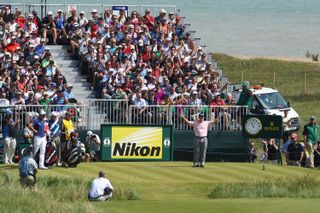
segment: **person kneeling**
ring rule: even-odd
[[[99,177],[94,179],[91,185],[90,191],[88,195],[88,199],[91,201],[105,201],[109,200],[112,196],[112,193],[114,190],[113,186],[112,186],[110,181],[106,178],[105,179],[106,174],[102,171],[99,172]]]
[[[24,187],[28,187],[32,188],[35,186],[36,180],[36,176],[35,176],[38,170],[37,164],[33,158],[31,156],[31,150],[32,149],[28,148],[23,152],[23,156],[21,159],[19,163],[20,181],[22,186]]]

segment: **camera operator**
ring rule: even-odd
[[[96,133],[95,135],[92,131],[88,131],[87,134],[86,142],[90,149],[90,155],[91,159],[95,161],[99,161],[100,155],[100,146],[101,142],[100,138]]]

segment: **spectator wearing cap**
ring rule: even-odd
[[[284,112],[283,121],[283,133],[282,140],[283,138],[283,143],[287,143],[285,142],[289,139],[291,123],[291,118],[289,117],[289,113],[290,109],[286,109]]]
[[[13,112],[9,109],[7,109],[4,114],[6,114],[5,115],[2,121],[2,132],[4,141],[3,146],[4,144],[3,157],[3,162],[6,164],[13,164],[13,158],[15,153],[16,145],[16,127],[18,123],[19,122],[16,123],[13,119]]]
[[[88,199],[91,201],[105,201],[109,200],[112,196],[112,193],[114,190],[113,186],[112,186],[110,181],[104,176],[106,176],[105,172],[101,171],[99,173],[99,177],[94,179],[92,182],[90,190],[88,194]]]
[[[67,38],[67,36],[64,25],[65,25],[66,21],[66,17],[64,15],[62,10],[60,8],[57,12],[57,14],[55,18],[54,19],[54,20],[56,27],[57,38],[61,40],[63,40]]]
[[[35,97],[34,93],[33,91],[29,91],[28,93],[28,97],[25,101],[25,104],[28,105],[37,105],[39,104],[36,98]]]
[[[71,136],[71,133],[75,131],[74,125],[72,119],[72,115],[68,110],[65,114],[65,116],[62,120],[61,129],[62,134],[61,139],[62,153],[64,149],[64,147],[66,147],[66,144],[69,140]]]
[[[12,36],[10,40],[10,43],[6,45],[5,51],[7,52],[14,53],[12,52],[16,51],[17,48],[21,47],[19,43],[17,42],[16,37],[17,36]]]
[[[168,24],[174,25],[176,23],[175,16],[174,12],[169,12]]]
[[[145,10],[145,15],[143,17],[143,23],[147,26],[150,31],[154,29],[155,21],[154,17],[151,15],[151,11],[148,9]]]
[[[157,27],[161,24],[163,19],[164,19],[166,15],[166,11],[163,9],[162,8],[159,12],[159,16],[155,17],[155,26]]]
[[[41,55],[41,58],[44,52],[45,54],[46,44],[45,46],[46,42],[46,41],[43,37],[42,39],[41,37],[40,44],[38,44],[35,48],[34,53],[40,57]]]
[[[34,21],[36,20],[33,14],[28,14],[27,19],[25,22],[24,26],[24,30],[30,33],[34,31],[35,33],[38,29],[38,27]]]
[[[22,158],[20,159],[19,166],[20,182],[23,187],[29,187],[31,188],[35,186],[36,180],[36,176],[38,169],[37,163],[35,161],[31,156],[32,150],[31,148],[25,148],[22,154]]]
[[[77,101],[74,97],[72,90],[73,89],[73,85],[71,84],[70,83],[67,87],[67,88],[64,92],[64,96],[68,101],[68,103],[77,103]]]
[[[49,94],[46,90],[44,93],[43,91],[43,94],[41,98],[39,98],[39,104],[43,106],[48,106],[52,101],[52,94],[50,97]]]
[[[308,153],[306,161],[306,167],[313,168],[314,168],[314,150],[315,150],[319,140],[319,127],[316,123],[316,119],[315,116],[310,116],[309,121],[309,123],[304,126],[303,135],[307,154]]]
[[[15,92],[15,97],[11,99],[11,105],[16,105],[14,106],[21,105],[25,105],[25,101],[22,95],[22,92],[18,91]],[[20,109],[20,107],[16,107],[15,109]]]
[[[288,146],[286,152],[286,159],[287,165],[289,165],[300,166],[303,159],[304,154],[304,150],[303,146],[299,143],[298,144],[297,135],[294,133],[292,133],[291,136],[291,142]]]
[[[267,160],[270,162],[275,163],[278,161],[279,155],[279,148],[274,138],[267,138],[262,140],[265,153],[266,158],[264,159]]]
[[[85,12],[84,11],[80,11],[79,16],[79,26],[80,28],[84,27],[88,24],[88,20],[85,16]]]
[[[39,158],[39,169],[48,169],[48,168],[44,166],[45,150],[47,142],[46,137],[46,129],[47,123],[45,117],[46,119],[46,112],[42,109],[41,109],[38,117],[34,119],[32,123],[30,123],[28,127],[34,132],[34,139],[33,152],[33,156],[36,156],[37,153],[40,149]]]
[[[189,101],[189,105],[198,106],[200,106],[202,103],[201,99],[198,98],[198,92],[195,90],[194,89],[191,93],[191,96]]]
[[[61,89],[57,90],[57,94],[52,100],[52,104],[55,105],[63,105],[68,104],[68,100],[65,98],[64,93],[64,89],[60,88]],[[57,107],[57,109],[55,110],[59,111],[63,110],[63,107]]]
[[[60,122],[61,122],[56,111],[53,111],[50,116],[50,119],[48,123],[51,136],[53,137],[53,140],[55,144],[58,151],[58,164],[62,163],[61,162],[61,142],[60,137],[61,129]]]
[[[217,122],[213,115],[213,120],[209,121],[205,121],[204,118],[204,114],[205,113],[201,112],[195,121],[189,121],[182,112],[181,117],[188,125],[192,126],[194,131],[195,137],[193,144],[194,152],[193,167],[204,167],[206,158],[207,147],[208,141],[207,136],[208,132],[208,128]]]
[[[87,134],[86,140],[86,144],[89,146],[90,150],[90,157],[95,161],[99,161],[100,151],[100,146],[101,142],[100,138],[96,133],[95,135],[92,131],[88,131]]]
[[[56,26],[55,21],[53,15],[54,14],[50,11],[48,11],[47,14],[47,16],[43,19],[42,24],[43,24],[42,29],[42,37],[45,39],[47,39],[47,37],[51,40],[53,44],[56,44],[57,34]]]
[[[95,21],[97,21],[99,17],[98,10],[96,9],[92,9],[91,14],[91,19]]]

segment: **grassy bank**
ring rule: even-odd
[[[208,163],[206,168],[192,168],[189,162],[136,162],[132,163],[126,162],[110,162],[106,163],[98,163],[82,164],[76,169],[57,168],[47,171],[39,171],[37,189],[33,191],[22,189],[19,184],[17,166],[6,167],[0,164],[0,193],[3,195],[0,200],[0,212],[122,212],[194,212],[198,211],[205,212],[221,211],[232,212],[245,212],[249,205],[256,212],[266,212],[275,211],[279,208],[285,208],[293,212],[306,203],[316,206],[317,200],[313,199],[320,196],[320,190],[316,187],[320,184],[319,171],[294,167],[267,165],[264,171],[261,164],[233,163]],[[88,202],[86,198],[91,180],[96,177],[99,170],[105,170],[116,189],[113,200],[107,203],[93,202]],[[276,204],[261,208],[261,197],[271,197],[267,202]],[[284,199],[285,203],[278,203],[278,198]]]
[[[302,119],[302,123],[307,122],[309,115],[313,114],[318,117],[320,116],[319,111],[317,106],[320,104],[319,95],[320,97],[320,89],[319,85],[320,79],[320,65],[316,63],[286,61],[266,59],[240,59],[223,54],[214,54],[213,58],[218,61],[219,65],[224,70],[224,74],[228,76],[231,82],[240,82],[242,79],[250,81],[251,85],[257,84],[263,82],[266,87],[273,87],[279,90],[297,111]]]

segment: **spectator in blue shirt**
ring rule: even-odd
[[[27,187],[34,187],[34,186],[36,182],[36,174],[38,170],[38,167],[34,159],[30,156],[32,150],[29,148],[28,148],[24,150],[23,155],[19,163],[19,165],[20,181],[22,186]]]
[[[3,162],[6,164],[13,164],[13,162],[12,160],[14,156],[16,147],[16,140],[15,138],[16,134],[15,130],[16,128],[16,124],[13,119],[12,116],[12,111],[9,109],[5,111],[5,115],[3,120],[2,123],[2,132],[4,140],[4,145]]]
[[[30,125],[29,123],[29,127],[34,133],[34,148],[33,153],[35,157],[37,153],[40,149],[39,158],[39,169],[48,169],[48,168],[44,166],[44,162],[45,152],[47,142],[46,135],[46,131],[48,131],[48,125],[45,119],[46,115],[46,112],[42,109],[41,109],[38,117],[35,119],[33,121]]]

